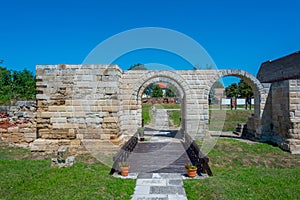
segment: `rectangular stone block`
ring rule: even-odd
[[[18,133],[19,131],[19,127],[8,127],[7,131],[9,132],[7,133]]]
[[[102,111],[107,112],[118,112],[119,110],[119,106],[103,106],[102,109]]]
[[[36,132],[27,132],[29,133],[25,133],[24,136],[26,138],[35,138],[33,139],[37,138],[37,136]]]
[[[78,128],[78,124],[69,124],[65,123],[67,124],[54,124],[52,125],[53,129],[65,129],[76,128],[74,129]]]
[[[53,118],[53,116],[50,120],[50,123],[67,123],[67,119],[65,117],[59,118]]]
[[[103,123],[114,123],[118,122],[118,117],[104,117],[103,119]]]

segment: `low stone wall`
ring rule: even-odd
[[[2,140],[9,143],[13,143],[18,146],[24,147],[28,147],[30,143],[34,141],[37,137],[36,128],[36,120],[37,106],[35,101],[19,101],[13,106],[0,106],[0,136]]]

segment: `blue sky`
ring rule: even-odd
[[[97,45],[111,36],[130,29],[145,27],[160,27],[174,30],[189,36],[202,45],[219,69],[242,69],[256,75],[262,62],[275,59],[300,50],[300,4],[298,0],[255,1],[257,0],[245,1],[218,0],[214,1],[191,0],[187,1],[171,0],[153,0],[149,1],[137,0],[112,0],[108,1],[96,0],[72,0],[65,1],[51,0],[10,0],[1,2],[0,19],[0,59],[6,61],[1,65],[11,69],[20,70],[24,68],[34,71],[36,64],[57,64],[61,63],[74,64],[80,64]],[[119,65],[126,70],[131,65],[143,61],[143,56],[130,56],[126,59],[119,59]],[[152,53],[153,60],[145,60],[145,62],[160,62],[159,53]],[[171,58],[167,55],[165,59]]]

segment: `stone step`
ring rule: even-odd
[[[134,195],[132,195],[132,200],[143,199],[147,199],[152,200],[156,199],[171,200],[187,200],[186,194],[184,189],[183,186],[182,176],[180,174],[174,173],[169,174],[165,173],[140,173],[137,178],[137,180]]]

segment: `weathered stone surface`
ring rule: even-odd
[[[298,149],[297,143],[293,140],[289,141],[285,140],[292,138],[296,140],[299,138],[300,108],[300,80],[286,80],[263,84],[250,73],[240,70],[200,70],[162,71],[158,70],[152,71],[122,71],[117,65],[37,65],[37,89],[40,93],[36,96],[37,106],[35,102],[27,103],[20,103],[13,108],[14,114],[10,117],[18,123],[21,119],[27,122],[17,126],[13,126],[0,130],[2,134],[6,133],[21,134],[22,137],[11,136],[13,141],[32,142],[32,148],[36,150],[51,151],[59,146],[57,141],[67,141],[69,146],[71,141],[77,141],[72,144],[77,147],[79,139],[102,140],[109,143],[113,139],[115,143],[121,135],[133,135],[141,124],[141,99],[143,91],[148,85],[157,82],[167,82],[175,88],[178,96],[182,102],[182,127],[191,135],[197,135],[203,137],[207,134],[209,114],[208,97],[210,89],[217,80],[225,76],[235,76],[240,77],[252,87],[255,98],[255,113],[249,119],[243,130],[247,131],[249,136],[259,139],[267,139],[279,141],[288,149]],[[36,120],[28,120],[36,117]],[[40,140],[44,138],[44,143]]]

